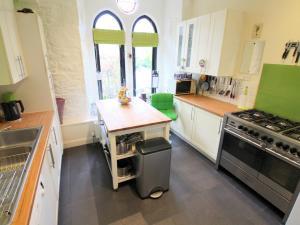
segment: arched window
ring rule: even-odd
[[[120,44],[117,42],[117,37],[114,32],[109,31],[122,31],[123,27],[121,21],[116,15],[109,11],[104,11],[97,15],[94,21],[93,28],[99,31],[105,31],[104,35],[108,36],[107,40],[116,40],[111,42],[103,40],[103,33],[98,34],[101,40],[100,42],[95,42],[94,47],[95,51],[96,67],[97,70],[100,74],[98,78],[98,83],[99,99],[113,98],[116,97],[120,86],[125,85],[126,82],[125,77],[125,64],[124,47],[124,43]],[[94,38],[95,40],[95,33]]]
[[[134,95],[137,96],[142,93],[146,93],[148,94],[156,92],[152,85],[152,72],[157,70],[157,47],[149,46],[140,46],[138,47],[133,47],[133,77]],[[134,22],[132,32],[149,33],[157,33],[157,29],[155,24],[150,17],[144,15],[140,17]]]

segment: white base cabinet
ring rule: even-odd
[[[171,127],[172,131],[177,134],[186,141],[192,145],[203,154],[207,157],[214,162],[216,161],[220,139],[221,134],[221,130],[223,118],[213,114],[187,103],[181,101],[175,98],[174,102],[176,110],[178,114],[178,119],[172,122]]]
[[[35,198],[30,221],[30,225],[54,225],[58,223],[59,190],[61,166],[62,152],[58,138],[55,132],[55,119],[49,138],[46,151],[39,180]]]

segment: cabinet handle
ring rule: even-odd
[[[52,162],[52,165],[51,165],[54,169],[55,167],[55,162],[54,158],[53,151],[51,144],[49,146],[49,150]]]
[[[43,182],[40,182],[40,187],[41,185],[42,189],[45,189]]]
[[[219,126],[218,134],[222,133],[221,132],[222,124],[222,119],[220,119]]]
[[[193,113],[193,109],[192,107],[191,113],[191,117],[190,118],[192,122]]]
[[[53,126],[53,131],[56,145],[58,145],[56,133],[55,128]]]
[[[25,71],[23,61],[21,56],[19,56],[20,60],[21,69],[22,73],[22,78],[25,77]]]
[[[19,69],[18,72],[20,71],[19,75],[18,73],[19,78],[23,78],[22,75],[22,70],[20,56],[17,56],[17,57],[16,61],[17,59]]]

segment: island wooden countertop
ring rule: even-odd
[[[212,98],[207,97],[198,95],[181,95],[179,96],[175,96],[175,98],[200,108],[214,114],[218,116],[223,117],[225,113],[231,112],[235,112],[239,111],[238,107],[235,105],[217,100]]]
[[[108,132],[113,132],[141,127],[146,126],[158,124],[172,122],[169,118],[154,108],[150,105],[138,98],[133,98],[131,102],[127,105],[122,105],[115,99],[101,100],[97,102],[97,107],[100,114],[102,118],[105,123]]]
[[[16,121],[0,123],[0,130],[11,125],[10,129],[14,129],[31,128],[40,126],[44,126],[41,132],[39,141],[37,145],[27,177],[20,198],[16,211],[11,224],[14,225],[25,225],[29,224],[36,191],[43,162],[44,157],[51,128],[54,113],[51,111],[45,111],[47,112],[27,113],[22,115],[22,119]]]

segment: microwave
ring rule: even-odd
[[[176,80],[176,85],[175,94],[178,95],[191,94],[195,94],[196,92],[196,80],[192,80],[194,79],[190,80]]]

